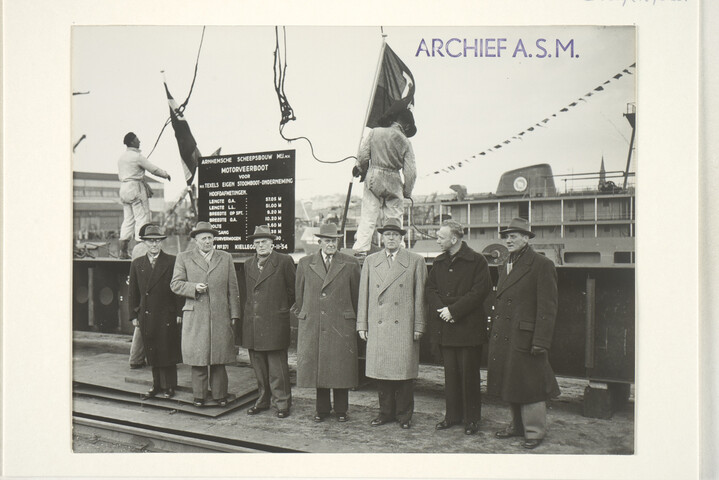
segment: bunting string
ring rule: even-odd
[[[494,152],[515,141],[523,140],[526,134],[533,133],[540,128],[547,128],[547,124],[554,118],[560,114],[569,112],[570,108],[574,108],[581,102],[587,103],[589,98],[597,95],[605,90],[605,86],[625,76],[634,74],[629,69],[636,69],[636,62],[629,66],[586,93],[549,116],[534,124],[526,128],[522,131],[507,139],[470,157],[434,171],[423,176],[426,177],[450,172],[462,167],[466,164],[470,163],[472,159],[476,159],[487,155]]]

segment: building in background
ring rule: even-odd
[[[116,173],[73,172],[73,231],[75,240],[106,240],[118,238],[121,224],[123,219],[123,207],[119,197],[120,182]],[[164,184],[148,177],[148,183],[153,191],[153,196],[150,200],[151,219],[155,224],[164,222],[165,211]]]

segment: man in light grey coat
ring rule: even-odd
[[[378,417],[371,421],[371,426],[378,426],[397,419],[404,430],[410,428],[414,404],[413,399],[414,380],[418,375],[420,338],[425,330],[426,320],[424,289],[427,273],[424,258],[401,247],[403,235],[407,232],[401,228],[399,219],[389,218],[380,231],[385,249],[367,257],[362,268],[359,295],[357,329],[362,340],[367,341],[366,358],[366,376],[377,379],[380,411]]]
[[[192,366],[192,386],[195,406],[200,407],[204,405],[208,384],[208,366],[209,368],[209,384],[213,399],[221,406],[227,405],[228,379],[225,365],[234,362],[236,358],[232,326],[240,319],[240,301],[237,277],[231,255],[221,250],[215,250],[213,245],[214,237],[218,233],[209,222],[199,222],[190,234],[197,242],[196,247],[179,254],[176,260],[171,284],[171,288],[174,293],[187,299],[183,308],[182,331],[182,357],[184,363]]]

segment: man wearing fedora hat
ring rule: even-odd
[[[158,396],[169,398],[174,395],[177,384],[177,373],[176,364],[181,362],[179,326],[183,300],[171,291],[170,285],[176,258],[162,251],[161,244],[166,237],[157,225],[147,225],[141,238],[147,249],[147,253],[133,260],[130,269],[128,303],[133,325],[139,329],[144,347],[147,363],[152,366],[153,386],[142,398],[148,398]]]
[[[404,102],[397,102],[381,121],[382,126],[372,129],[362,143],[358,155],[357,162],[353,170],[353,176],[361,178],[365,184],[362,203],[360,220],[353,249],[358,254],[364,255],[369,252],[372,237],[378,220],[384,222],[389,218],[403,218],[403,198],[410,198],[416,179],[416,171],[415,158],[409,138],[417,132],[413,115]],[[403,183],[400,170],[404,178]]]
[[[366,257],[361,273],[357,321],[357,329],[361,339],[367,341],[366,356],[366,376],[377,380],[379,401],[379,415],[371,422],[371,426],[378,426],[395,420],[399,421],[401,428],[406,429],[410,428],[413,411],[413,384],[418,375],[420,338],[425,330],[425,283],[427,275],[426,265],[423,257],[402,248],[402,237],[406,232],[401,226],[399,219],[389,218],[380,230],[385,249]]]
[[[529,229],[528,221],[521,218],[513,218],[509,227],[499,232],[504,239],[510,255],[500,268],[496,294],[496,302],[489,344],[488,377],[488,394],[499,396],[510,404],[512,419],[510,425],[494,434],[498,438],[524,436],[523,447],[529,449],[536,448],[543,440],[546,430],[546,400],[559,395],[559,388],[548,358],[548,351],[551,345],[558,303],[557,276],[553,262],[544,256],[535,252],[529,245],[529,240],[535,236]]]
[[[209,222],[200,221],[189,234],[196,242],[195,247],[178,255],[171,284],[172,291],[186,298],[183,309],[182,332],[182,354],[184,363],[192,367],[192,385],[195,407],[204,406],[209,383],[212,398],[221,406],[227,405],[228,387],[228,378],[225,365],[235,361],[236,355],[232,326],[240,319],[240,303],[238,282],[231,254],[214,248],[214,238],[218,233]]]
[[[343,237],[334,223],[322,224],[319,232],[314,235],[319,238],[320,252],[300,258],[297,270],[295,291],[296,301],[293,310],[298,319],[297,368],[297,387],[316,388],[316,410],[313,421],[320,422],[331,413],[330,389],[333,390],[335,412],[339,422],[348,421],[348,390],[358,385],[357,335],[355,331],[360,272],[360,265],[358,259],[337,251],[338,238]]]
[[[254,405],[248,409],[247,414],[254,415],[268,409],[273,405],[277,408],[277,417],[282,418],[290,416],[291,394],[287,350],[290,344],[290,309],[295,301],[295,273],[294,262],[290,256],[273,250],[273,242],[276,238],[267,225],[256,226],[253,235],[248,236],[248,240],[253,242],[257,253],[245,264],[246,293],[245,310],[242,326],[242,346],[248,350],[250,358],[258,383],[259,396]]]

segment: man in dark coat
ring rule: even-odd
[[[272,403],[277,409],[277,415],[280,419],[290,416],[291,394],[287,350],[290,344],[290,309],[295,301],[295,273],[294,262],[290,256],[273,250],[273,242],[276,238],[267,225],[255,227],[254,234],[249,236],[248,240],[253,242],[257,253],[245,265],[246,291],[245,311],[242,328],[242,346],[249,351],[250,360],[256,375],[259,392],[259,397],[253,406],[248,409],[247,414],[254,415],[269,408]]]
[[[353,257],[337,251],[338,238],[342,236],[335,224],[324,224],[315,235],[319,238],[320,252],[301,258],[297,268],[294,311],[298,318],[297,372],[297,386],[316,388],[316,410],[313,421],[320,422],[331,412],[330,389],[333,390],[335,412],[340,422],[348,421],[348,390],[358,385],[357,335],[355,331],[360,273],[359,261]]]
[[[487,262],[484,257],[471,249],[463,240],[463,226],[455,221],[449,220],[444,222],[437,235],[437,242],[443,251],[434,261],[428,277],[426,292],[430,317],[433,321],[434,340],[440,345],[445,372],[445,387],[446,411],[444,419],[435,426],[437,430],[447,429],[456,424],[464,423],[466,435],[476,434],[481,416],[480,372],[479,368],[482,345],[487,343],[487,316],[483,308],[483,302],[491,290],[492,283]]]
[[[176,257],[161,251],[162,240],[167,237],[161,233],[157,225],[148,225],[145,229],[142,239],[147,247],[147,254],[141,256],[132,261],[130,270],[129,307],[133,325],[139,328],[144,346],[147,363],[152,366],[153,388],[142,396],[145,399],[159,395],[165,399],[174,396],[177,383],[177,373],[176,364],[181,362],[180,339],[178,323],[181,321],[182,299],[171,292],[170,285]]]
[[[511,405],[512,421],[509,426],[495,434],[498,439],[524,435],[523,447],[531,449],[537,447],[543,440],[546,430],[546,400],[559,395],[559,388],[548,358],[548,351],[551,345],[557,310],[557,274],[552,261],[534,251],[529,245],[529,239],[534,237],[526,219],[514,218],[508,228],[500,231],[500,235],[504,238],[510,254],[505,264],[499,267],[499,276],[496,295],[495,315],[490,336],[489,349],[488,393],[499,396]]]

